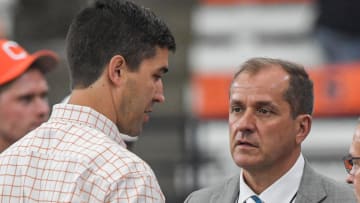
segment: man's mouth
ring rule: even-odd
[[[150,117],[150,115],[149,114],[153,111],[151,110],[145,110],[144,113],[144,121],[145,123],[149,121]]]
[[[236,142],[236,145],[240,146],[244,146],[257,147],[257,145],[247,141],[239,140]]]

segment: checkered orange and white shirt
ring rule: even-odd
[[[144,161],[126,149],[116,125],[103,115],[87,107],[65,104],[59,104],[54,106],[52,114],[49,120],[4,151],[0,156],[0,202],[130,202],[149,203],[166,202],[153,171]]]

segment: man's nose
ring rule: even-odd
[[[37,98],[35,102],[36,103],[35,108],[35,110],[38,116],[45,119],[48,117],[49,111],[49,105],[47,99],[43,98]]]
[[[348,174],[346,178],[346,182],[350,184],[354,184],[353,183],[354,176],[350,174]]]
[[[256,120],[255,115],[250,111],[252,110],[248,109],[241,115],[240,115],[236,123],[237,127],[237,130],[241,132],[252,132],[255,128],[255,124]]]
[[[156,85],[156,91],[154,97],[154,101],[159,103],[163,103],[165,100],[164,92],[163,89],[163,85],[162,80],[159,80]]]

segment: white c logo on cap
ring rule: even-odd
[[[8,41],[4,43],[2,47],[4,51],[8,56],[14,60],[19,60],[23,59],[27,57],[27,53],[23,50],[22,52],[18,53],[13,52],[11,48],[12,47],[19,47],[19,46],[16,42],[12,41]]]

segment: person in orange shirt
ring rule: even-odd
[[[47,50],[43,50],[30,54],[16,42],[2,39],[0,41],[0,153],[12,144],[21,138],[27,133],[35,128],[48,119],[49,110],[49,106],[47,98],[48,89],[48,85],[44,74],[55,68],[58,63],[58,57],[54,52]]]

